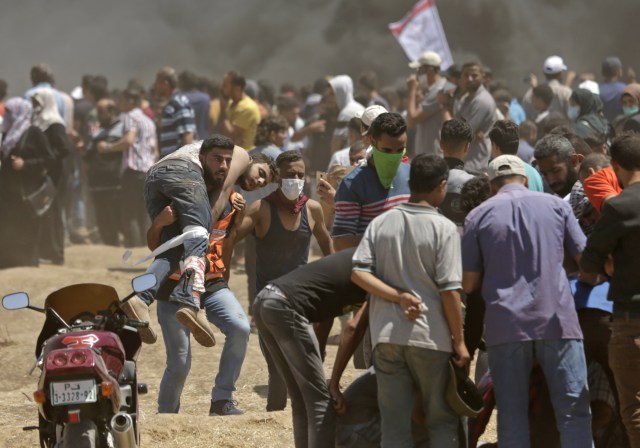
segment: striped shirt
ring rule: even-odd
[[[408,201],[410,194],[408,183],[410,166],[401,162],[390,189],[385,189],[379,180],[374,166],[370,165],[356,168],[344,178],[335,196],[335,219],[332,236],[357,235],[363,234],[370,222],[376,217],[400,204]]]
[[[160,156],[163,157],[175,151],[182,146],[181,136],[186,133],[191,133],[196,137],[196,132],[195,115],[187,97],[181,93],[176,93],[166,105],[163,109],[160,120],[159,138]]]
[[[147,172],[155,162],[156,158],[156,150],[157,142],[155,125],[152,120],[145,115],[140,108],[135,108],[128,112],[123,114],[122,113],[123,135],[127,134],[130,130],[135,130],[136,134],[135,143],[123,152],[121,168],[121,173],[129,169],[140,172]]]

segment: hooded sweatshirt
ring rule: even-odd
[[[330,80],[329,82],[336,96],[336,101],[339,111],[337,122],[347,124],[354,117],[356,113],[365,110],[364,106],[354,100],[353,93],[353,80],[347,75],[338,75]]]

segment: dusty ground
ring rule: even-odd
[[[267,369],[255,335],[251,336],[247,357],[238,383],[235,397],[246,414],[238,417],[208,417],[210,391],[217,368],[224,336],[218,331],[216,335],[219,345],[213,348],[205,349],[193,341],[193,356],[192,369],[183,393],[181,413],[177,415],[157,415],[156,410],[157,393],[165,362],[164,346],[160,340],[154,345],[144,345],[138,364],[140,381],[148,383],[149,393],[141,398],[142,445],[158,447],[276,447],[281,448],[293,446],[291,417],[289,407],[285,412],[268,413],[264,411],[267,376]],[[21,427],[37,424],[37,409],[31,398],[37,382],[37,371],[30,377],[27,372],[32,367],[34,345],[44,319],[43,315],[29,310],[7,311],[0,307],[0,357],[2,368],[0,379],[0,447],[39,447],[36,432],[22,432]],[[67,263],[63,267],[44,265],[39,268],[18,268],[0,271],[0,295],[18,291],[27,291],[34,305],[42,305],[47,295],[58,288],[76,283],[103,283],[115,287],[122,296],[129,292],[131,279],[140,273],[121,270],[122,249],[100,246],[73,246],[67,249]],[[243,305],[247,307],[246,278],[242,272],[233,272],[230,285]],[[328,346],[326,372],[330,373],[336,350],[336,346]],[[359,374],[350,365],[341,384],[346,385]],[[152,312],[153,325],[159,330],[154,308]],[[495,428],[492,424],[488,440],[494,439]],[[134,259],[146,252],[142,250],[134,251]]]

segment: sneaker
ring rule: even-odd
[[[147,344],[154,344],[157,340],[157,336],[155,332],[151,327],[149,308],[146,303],[136,296],[135,296],[123,304],[121,306],[122,311],[131,319],[139,320],[149,322],[149,327],[145,328],[138,328],[138,332],[142,341]]]
[[[233,400],[219,400],[215,401],[212,401],[210,407],[209,416],[220,416],[239,415],[243,415],[245,412],[242,410],[237,408],[237,401]]]
[[[205,347],[213,347],[216,343],[214,335],[207,318],[205,311],[201,309],[197,310],[189,306],[184,305],[178,310],[175,315],[178,321],[189,329],[198,343]]]

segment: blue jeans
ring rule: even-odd
[[[291,400],[295,448],[333,448],[335,444],[335,413],[333,409],[317,341],[307,319],[293,309],[288,299],[283,298],[265,288],[257,296],[253,306],[253,315],[265,347],[286,383]]]
[[[245,312],[233,293],[226,288],[213,293],[206,292],[202,297],[202,302],[209,321],[221,330],[226,336],[220,359],[219,368],[211,396],[213,401],[231,399],[246,354],[250,330],[250,324]],[[160,386],[158,401],[158,413],[178,413],[180,406],[180,397],[191,366],[190,331],[177,321],[175,314],[180,305],[176,303],[160,300],[157,304],[158,319],[162,330],[166,353],[166,367]]]
[[[167,160],[156,165],[149,171],[145,179],[144,190],[145,202],[149,216],[152,220],[167,206],[173,203],[178,215],[178,221],[172,225],[165,227],[162,233],[162,243],[180,234],[186,226],[199,226],[205,228],[208,232],[212,227],[212,218],[206,186],[201,172],[192,163],[182,160]],[[158,291],[169,275],[179,269],[179,262],[191,256],[204,257],[209,247],[208,238],[192,238],[184,241],[183,245],[172,249],[158,256],[145,272],[156,274],[157,286],[137,295],[148,304],[152,303]],[[200,304],[195,301],[189,288],[185,288],[181,283],[172,291],[169,297],[170,301],[200,308]]]
[[[459,416],[453,412],[446,401],[445,394],[449,378],[449,369],[448,365],[451,353],[410,346],[385,343],[378,343],[374,350],[374,363],[378,384],[378,401],[382,422],[382,447],[387,448],[395,447],[402,448],[413,446],[412,431],[412,412],[416,391],[421,392],[430,442],[430,446],[440,448],[459,448],[458,429]]]
[[[560,434],[562,447],[581,448],[592,447],[590,401],[587,379],[587,371],[582,340],[545,339],[508,343],[487,347],[491,375],[493,380],[498,411],[498,437],[500,448],[528,448],[530,444],[528,413],[529,401],[529,381],[534,359],[538,361],[545,375],[552,404],[555,412],[557,428]]]

